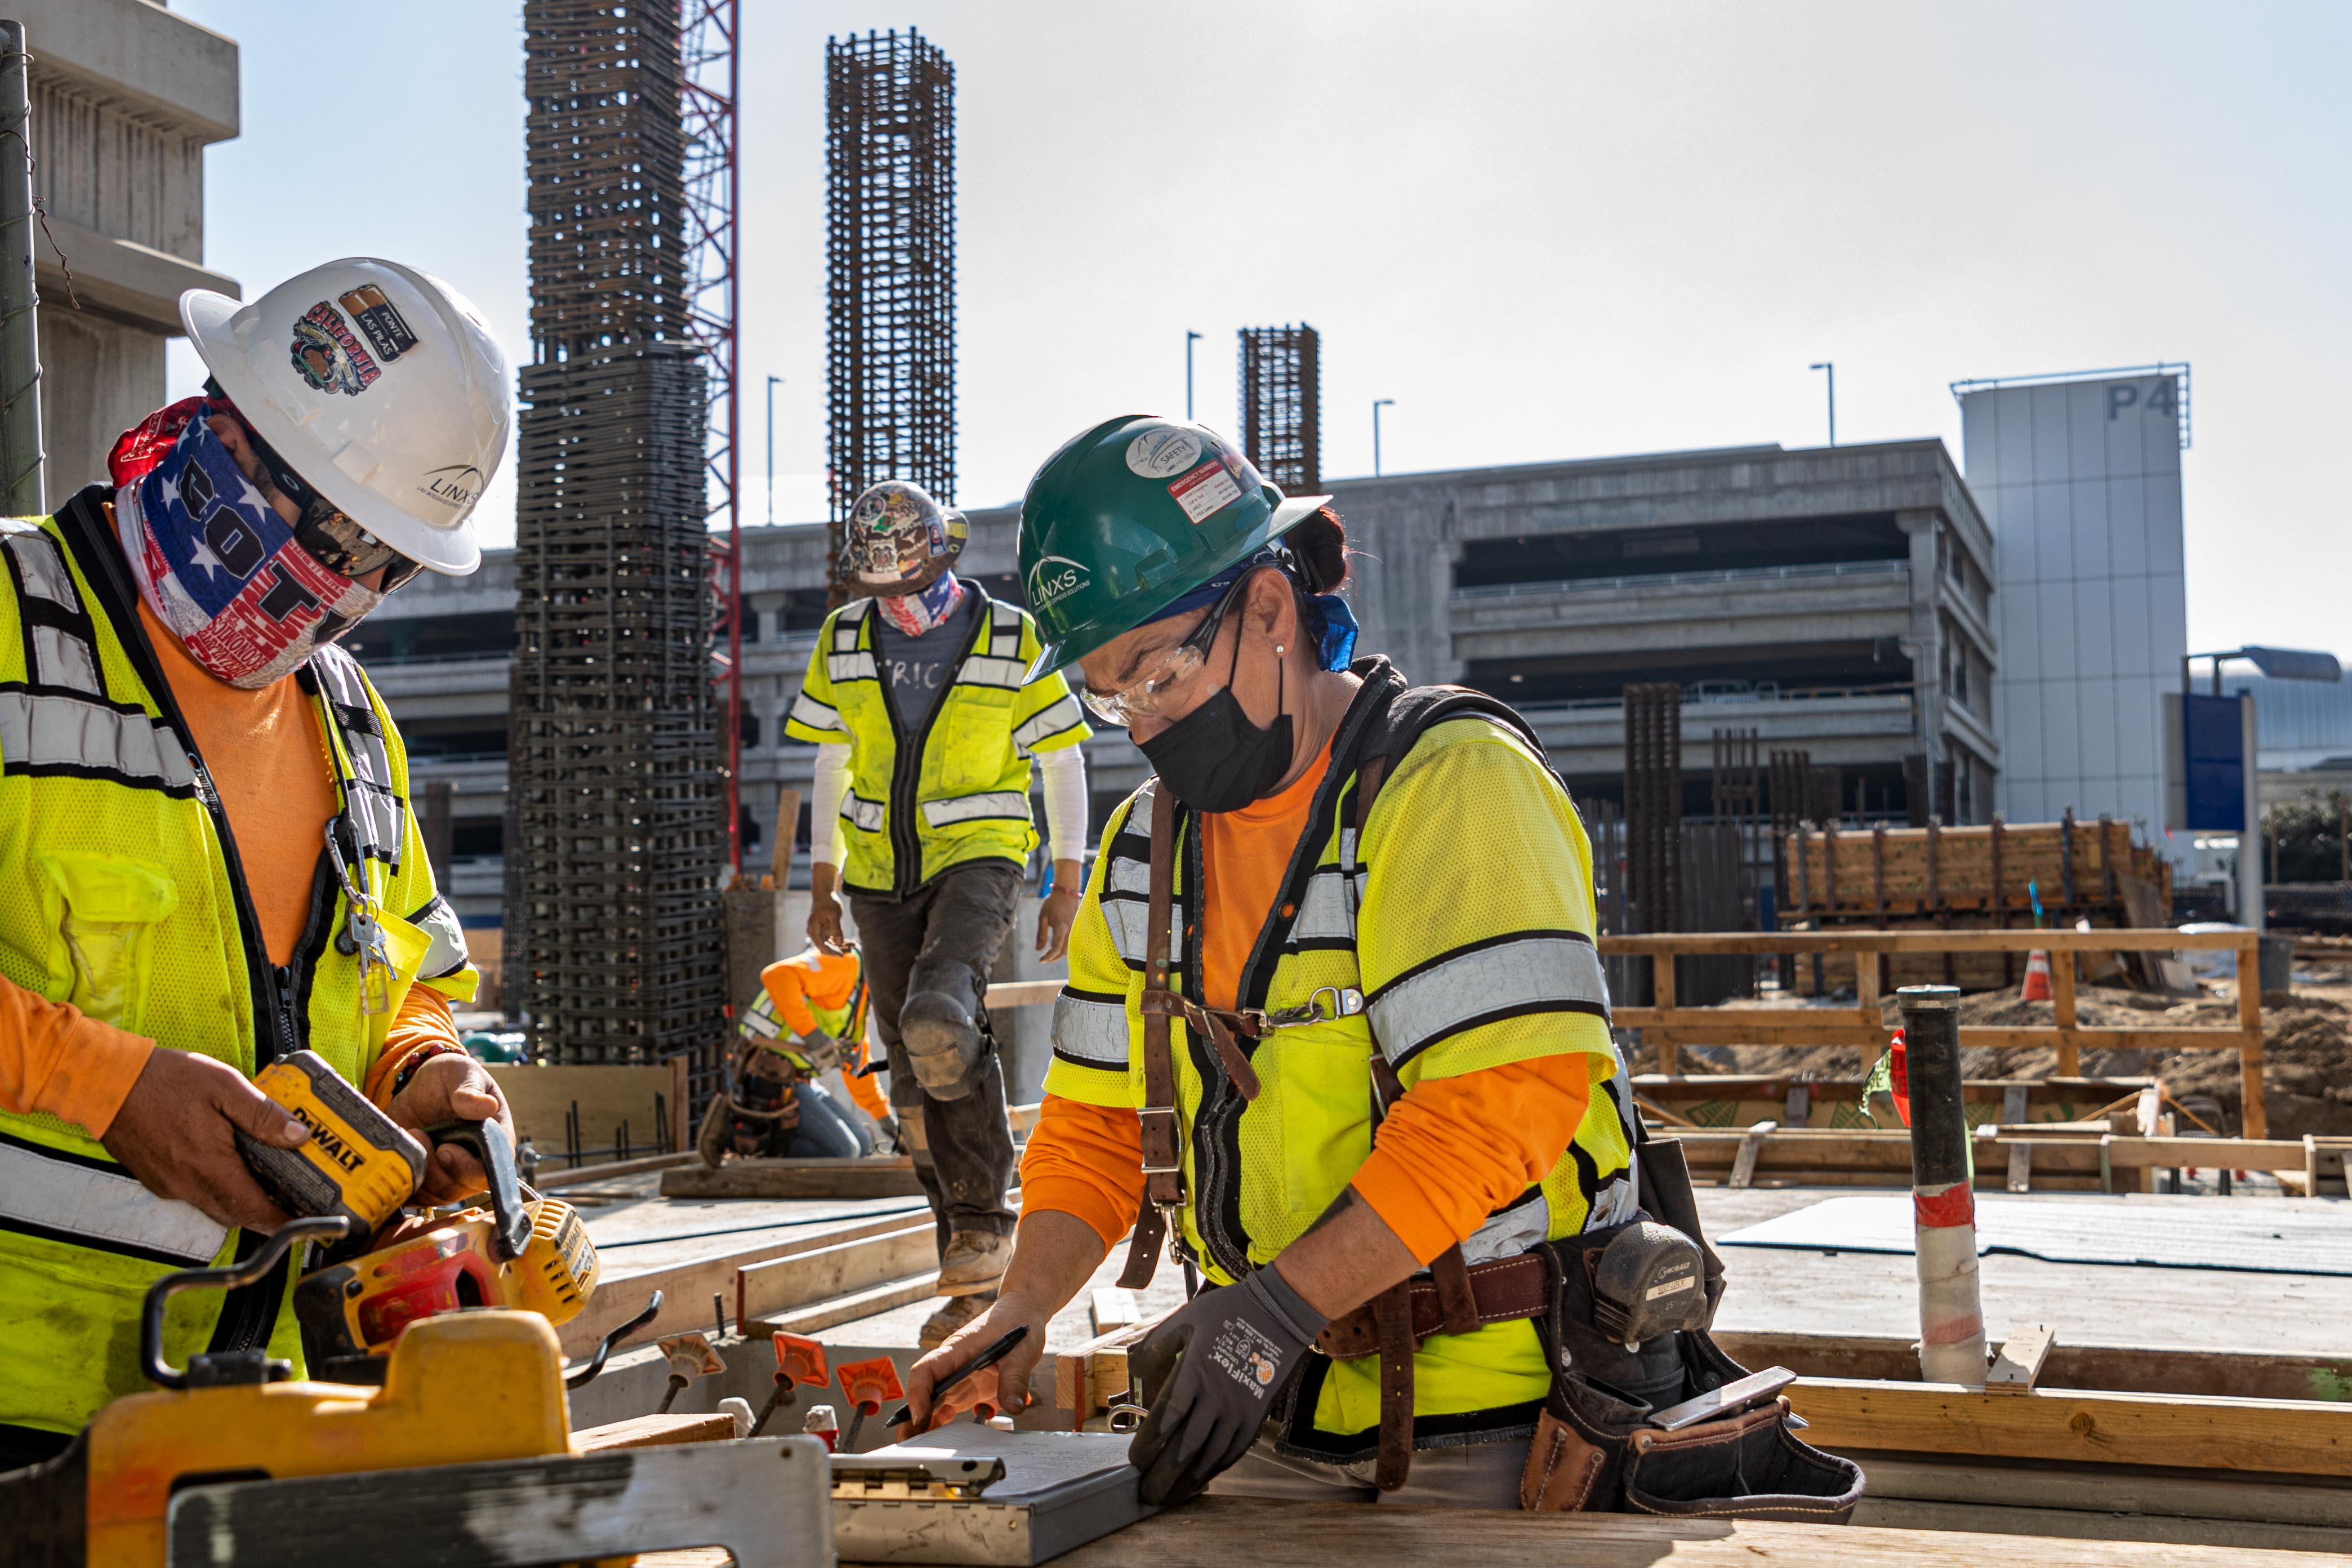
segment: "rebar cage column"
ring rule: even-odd
[[[832,603],[847,598],[840,556],[842,523],[856,497],[874,483],[895,478],[921,485],[943,502],[952,503],[955,489],[955,276],[954,68],[940,48],[910,31],[828,39],[826,61],[828,126],[828,439],[831,522],[827,562]]]

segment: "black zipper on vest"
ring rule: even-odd
[[[992,603],[983,592],[967,582],[967,588],[977,598],[975,637],[957,658],[919,733],[906,738],[888,676],[880,667],[879,604],[870,606],[863,631],[871,638],[868,651],[876,656],[877,679],[890,723],[894,746],[889,824],[894,859],[893,891],[901,899],[910,895],[924,883],[918,812],[921,770],[929,737],[980,638],[992,635]]]
[[[223,849],[247,972],[255,1018],[255,1070],[299,1047],[291,1013],[291,987],[279,984],[279,970],[268,958],[234,837],[224,806],[137,612],[137,593],[106,517],[104,487],[87,487],[58,513],[60,528],[92,588],[104,587],[107,602],[100,605],[139,676],[185,750],[199,798],[208,813]],[[257,1348],[267,1343],[274,1329],[291,1255],[259,1283],[227,1291],[209,1349],[215,1352]],[[264,1237],[241,1230],[237,1256],[241,1259],[257,1252]]]

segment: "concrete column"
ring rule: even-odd
[[[1944,525],[1939,512],[1932,509],[1912,509],[1896,512],[1896,524],[1907,536],[1910,548],[1910,642],[1914,651],[1916,735],[1927,758],[1931,790],[1937,768],[1946,754],[1941,665],[1943,630],[1938,612],[1939,575],[1937,556],[1937,530]]]

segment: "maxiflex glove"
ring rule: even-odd
[[[1309,1344],[1328,1322],[1289,1287],[1272,1267],[1258,1268],[1235,1286],[1202,1291],[1169,1318],[1138,1346],[1133,1365],[1152,1390],[1150,1412],[1130,1445],[1129,1460],[1141,1474],[1139,1495],[1148,1504],[1171,1507],[1200,1494],[1213,1479],[1239,1460],[1253,1444],[1284,1387],[1297,1374]]]

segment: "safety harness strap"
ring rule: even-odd
[[[1173,805],[1166,787],[1156,784],[1152,792],[1143,1019],[1145,1102],[1139,1112],[1142,1161],[1146,1178],[1145,1201],[1136,1225],[1119,1285],[1135,1290],[1150,1284],[1161,1245],[1184,1198],[1174,1063],[1168,1012],[1151,1005],[1155,995],[1170,991],[1171,926],[1173,910]]]

